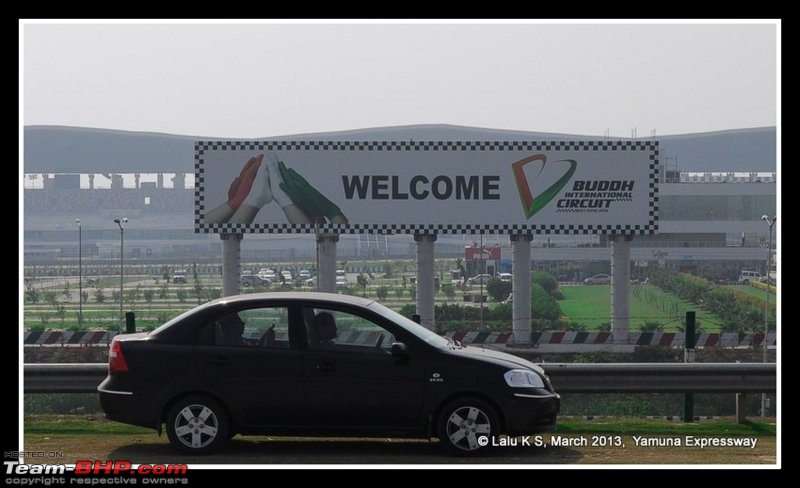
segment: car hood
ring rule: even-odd
[[[456,355],[468,357],[492,363],[502,367],[513,368],[518,368],[520,367],[530,369],[544,375],[544,370],[539,366],[529,361],[514,355],[498,351],[471,346],[467,346],[451,351]]]

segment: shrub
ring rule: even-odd
[[[501,301],[507,298],[512,290],[512,282],[504,281],[498,278],[492,278],[487,282],[486,289],[491,298],[496,301]]]
[[[552,294],[558,287],[558,282],[554,276],[551,273],[540,271],[532,273],[532,282],[537,284],[541,286],[548,294]]]
[[[545,319],[553,321],[558,320],[562,314],[561,310],[558,304],[541,285],[535,283],[531,285],[531,302],[533,318]]]
[[[442,284],[442,290],[445,295],[448,299],[449,300],[453,300],[455,296],[455,288],[452,283]]]
[[[639,326],[640,331],[645,332],[652,332],[663,331],[663,326],[661,323],[653,321],[646,321]]]

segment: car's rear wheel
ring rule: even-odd
[[[438,419],[437,432],[438,437],[445,450],[452,454],[463,456],[481,455],[487,452],[492,444],[492,436],[499,434],[499,421],[495,409],[488,403],[478,398],[466,397],[453,400],[444,406]]]
[[[208,454],[214,452],[227,442],[229,438],[229,421],[225,412],[221,405],[214,400],[203,396],[189,396],[176,402],[169,411],[167,418],[167,431],[168,437],[173,446],[183,452],[191,454]]]

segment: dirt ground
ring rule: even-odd
[[[37,458],[35,462],[72,463],[79,460],[125,460],[135,463],[172,463],[226,465],[315,464],[534,464],[642,464],[665,465],[700,464],[776,464],[776,438],[772,436],[760,436],[754,449],[747,447],[690,447],[683,444],[679,447],[637,447],[631,435],[620,436],[621,445],[614,447],[591,447],[592,435],[561,434],[561,438],[576,438],[587,441],[588,446],[534,446],[535,437],[529,438],[530,446],[497,447],[486,456],[475,458],[455,458],[443,454],[436,442],[417,440],[373,439],[303,439],[256,436],[246,437],[237,436],[218,454],[200,457],[179,455],[170,447],[166,436],[159,437],[154,433],[132,434],[50,434],[33,433],[25,435],[25,451],[62,452],[64,457]],[[552,443],[551,434],[543,434],[540,440],[545,444]]]

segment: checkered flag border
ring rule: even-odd
[[[354,234],[360,233],[391,234],[433,233],[440,234],[519,234],[580,235],[600,234],[617,235],[650,235],[658,232],[658,179],[659,141],[571,141],[363,141],[263,140],[259,141],[235,140],[195,141],[195,232],[230,234],[263,233],[284,234],[299,233],[312,234],[316,232]],[[205,201],[204,156],[207,151],[224,151],[228,150],[268,151],[272,150],[373,151],[573,151],[649,151],[649,174],[648,191],[649,220],[647,224],[400,224],[325,224],[321,225],[280,223],[262,224],[223,223],[213,224],[201,222],[205,211]]]

